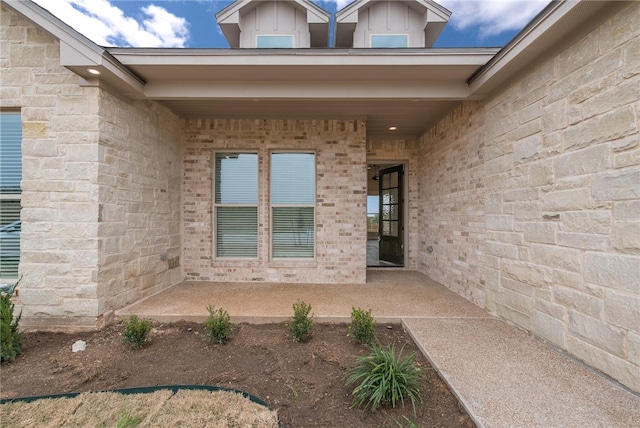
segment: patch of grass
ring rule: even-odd
[[[311,310],[312,309],[311,305],[304,302],[305,301],[298,300],[293,306],[294,314],[288,325],[291,335],[296,342],[302,342],[308,339],[311,335],[312,326],[313,324]]]
[[[139,348],[145,345],[149,340],[149,334],[152,328],[152,321],[148,319],[141,319],[136,315],[132,315],[124,321],[123,341],[127,345],[134,348]]]
[[[205,332],[210,341],[214,341],[223,344],[227,343],[230,338],[234,328],[233,324],[230,321],[230,316],[227,311],[221,308],[215,310],[214,306],[208,306],[207,308],[209,315],[204,325]]]
[[[123,411],[120,415],[117,422],[117,428],[134,428],[141,424],[144,419],[144,415],[131,414],[127,411]]]
[[[415,353],[403,358],[402,354],[404,346],[397,355],[393,345],[387,346],[376,344],[371,347],[370,353],[357,359],[355,366],[347,373],[346,385],[358,383],[352,394],[354,398],[354,406],[363,407],[372,411],[383,405],[389,405],[395,408],[398,403],[404,405],[405,398],[410,399],[415,415],[416,411],[416,401],[422,403],[420,384],[422,377],[422,371],[414,364]]]
[[[374,326],[374,319],[371,313],[371,309],[366,311],[361,308],[356,308],[352,307],[350,331],[351,331],[353,336],[356,341],[362,344],[369,345],[373,342],[376,337]]]

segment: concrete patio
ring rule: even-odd
[[[399,270],[368,270],[367,285],[238,283],[185,282],[118,311],[117,316],[137,315],[165,322],[180,320],[204,321],[207,316],[206,305],[225,308],[232,316],[234,322],[264,323],[285,321],[292,315],[292,303],[299,299],[312,304],[315,322],[349,322],[352,307],[371,308],[377,322],[401,322],[462,403],[479,427],[640,427],[640,395],[633,393],[588,367],[523,331],[491,316],[483,310],[425,276],[416,272]]]

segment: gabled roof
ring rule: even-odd
[[[531,64],[557,52],[557,44],[569,44],[622,7],[622,2],[598,1],[553,1],[503,49],[280,49],[273,52],[262,49],[178,49],[104,48],[97,45],[30,0],[0,0],[4,4],[60,40],[60,64],[83,78],[81,85],[100,85],[123,98],[151,100],[166,105],[183,118],[204,117],[262,118],[367,119],[367,139],[415,138],[431,127],[461,101],[484,98]],[[88,67],[102,72],[98,77],[89,75]],[[394,133],[388,129],[391,124],[399,128]]]
[[[221,29],[231,48],[238,48],[240,36],[240,15],[252,9],[257,7],[262,0],[237,0],[216,14],[216,18]],[[309,0],[288,0],[286,1],[301,10],[307,11],[307,21],[311,35],[311,47],[328,47],[330,14]]]
[[[397,2],[405,3],[416,11],[424,16],[425,46],[431,47],[441,32],[451,16],[451,12],[435,2],[430,0],[397,0]],[[353,33],[359,18],[359,14],[367,9],[380,0],[355,0],[336,13],[335,38],[334,45],[337,47],[351,47],[352,43]]]

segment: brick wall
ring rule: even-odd
[[[185,120],[183,203],[184,207],[184,271],[187,279],[213,281],[254,281],[304,283],[364,283],[366,279],[366,150],[364,121],[310,120],[202,120]],[[316,155],[316,259],[307,261],[283,261],[270,259],[269,234],[269,156],[271,150],[312,150]],[[237,150],[256,150],[259,154],[259,213],[258,260],[252,261],[214,260],[213,242],[213,156],[216,149]]]
[[[421,251],[420,270],[499,316],[556,345],[635,390],[640,391],[640,114],[640,3],[629,3],[628,7],[558,53],[533,65],[528,71],[479,103],[466,103],[424,136],[425,147],[420,160],[425,179],[420,181],[423,244],[435,246],[432,255]],[[479,238],[465,245],[464,238]],[[463,172],[461,162],[468,164],[468,170]]]
[[[419,215],[419,270],[473,302],[481,306],[485,305],[485,264],[484,251],[485,239],[484,146],[482,128],[484,122],[480,102],[469,102],[460,106],[423,136],[419,154],[420,172],[418,180],[420,198]],[[434,249],[430,253],[428,247]]]

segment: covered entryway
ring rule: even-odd
[[[367,267],[404,267],[405,259],[405,195],[404,172],[405,166],[401,164],[391,164],[378,163],[368,165],[367,218]]]

